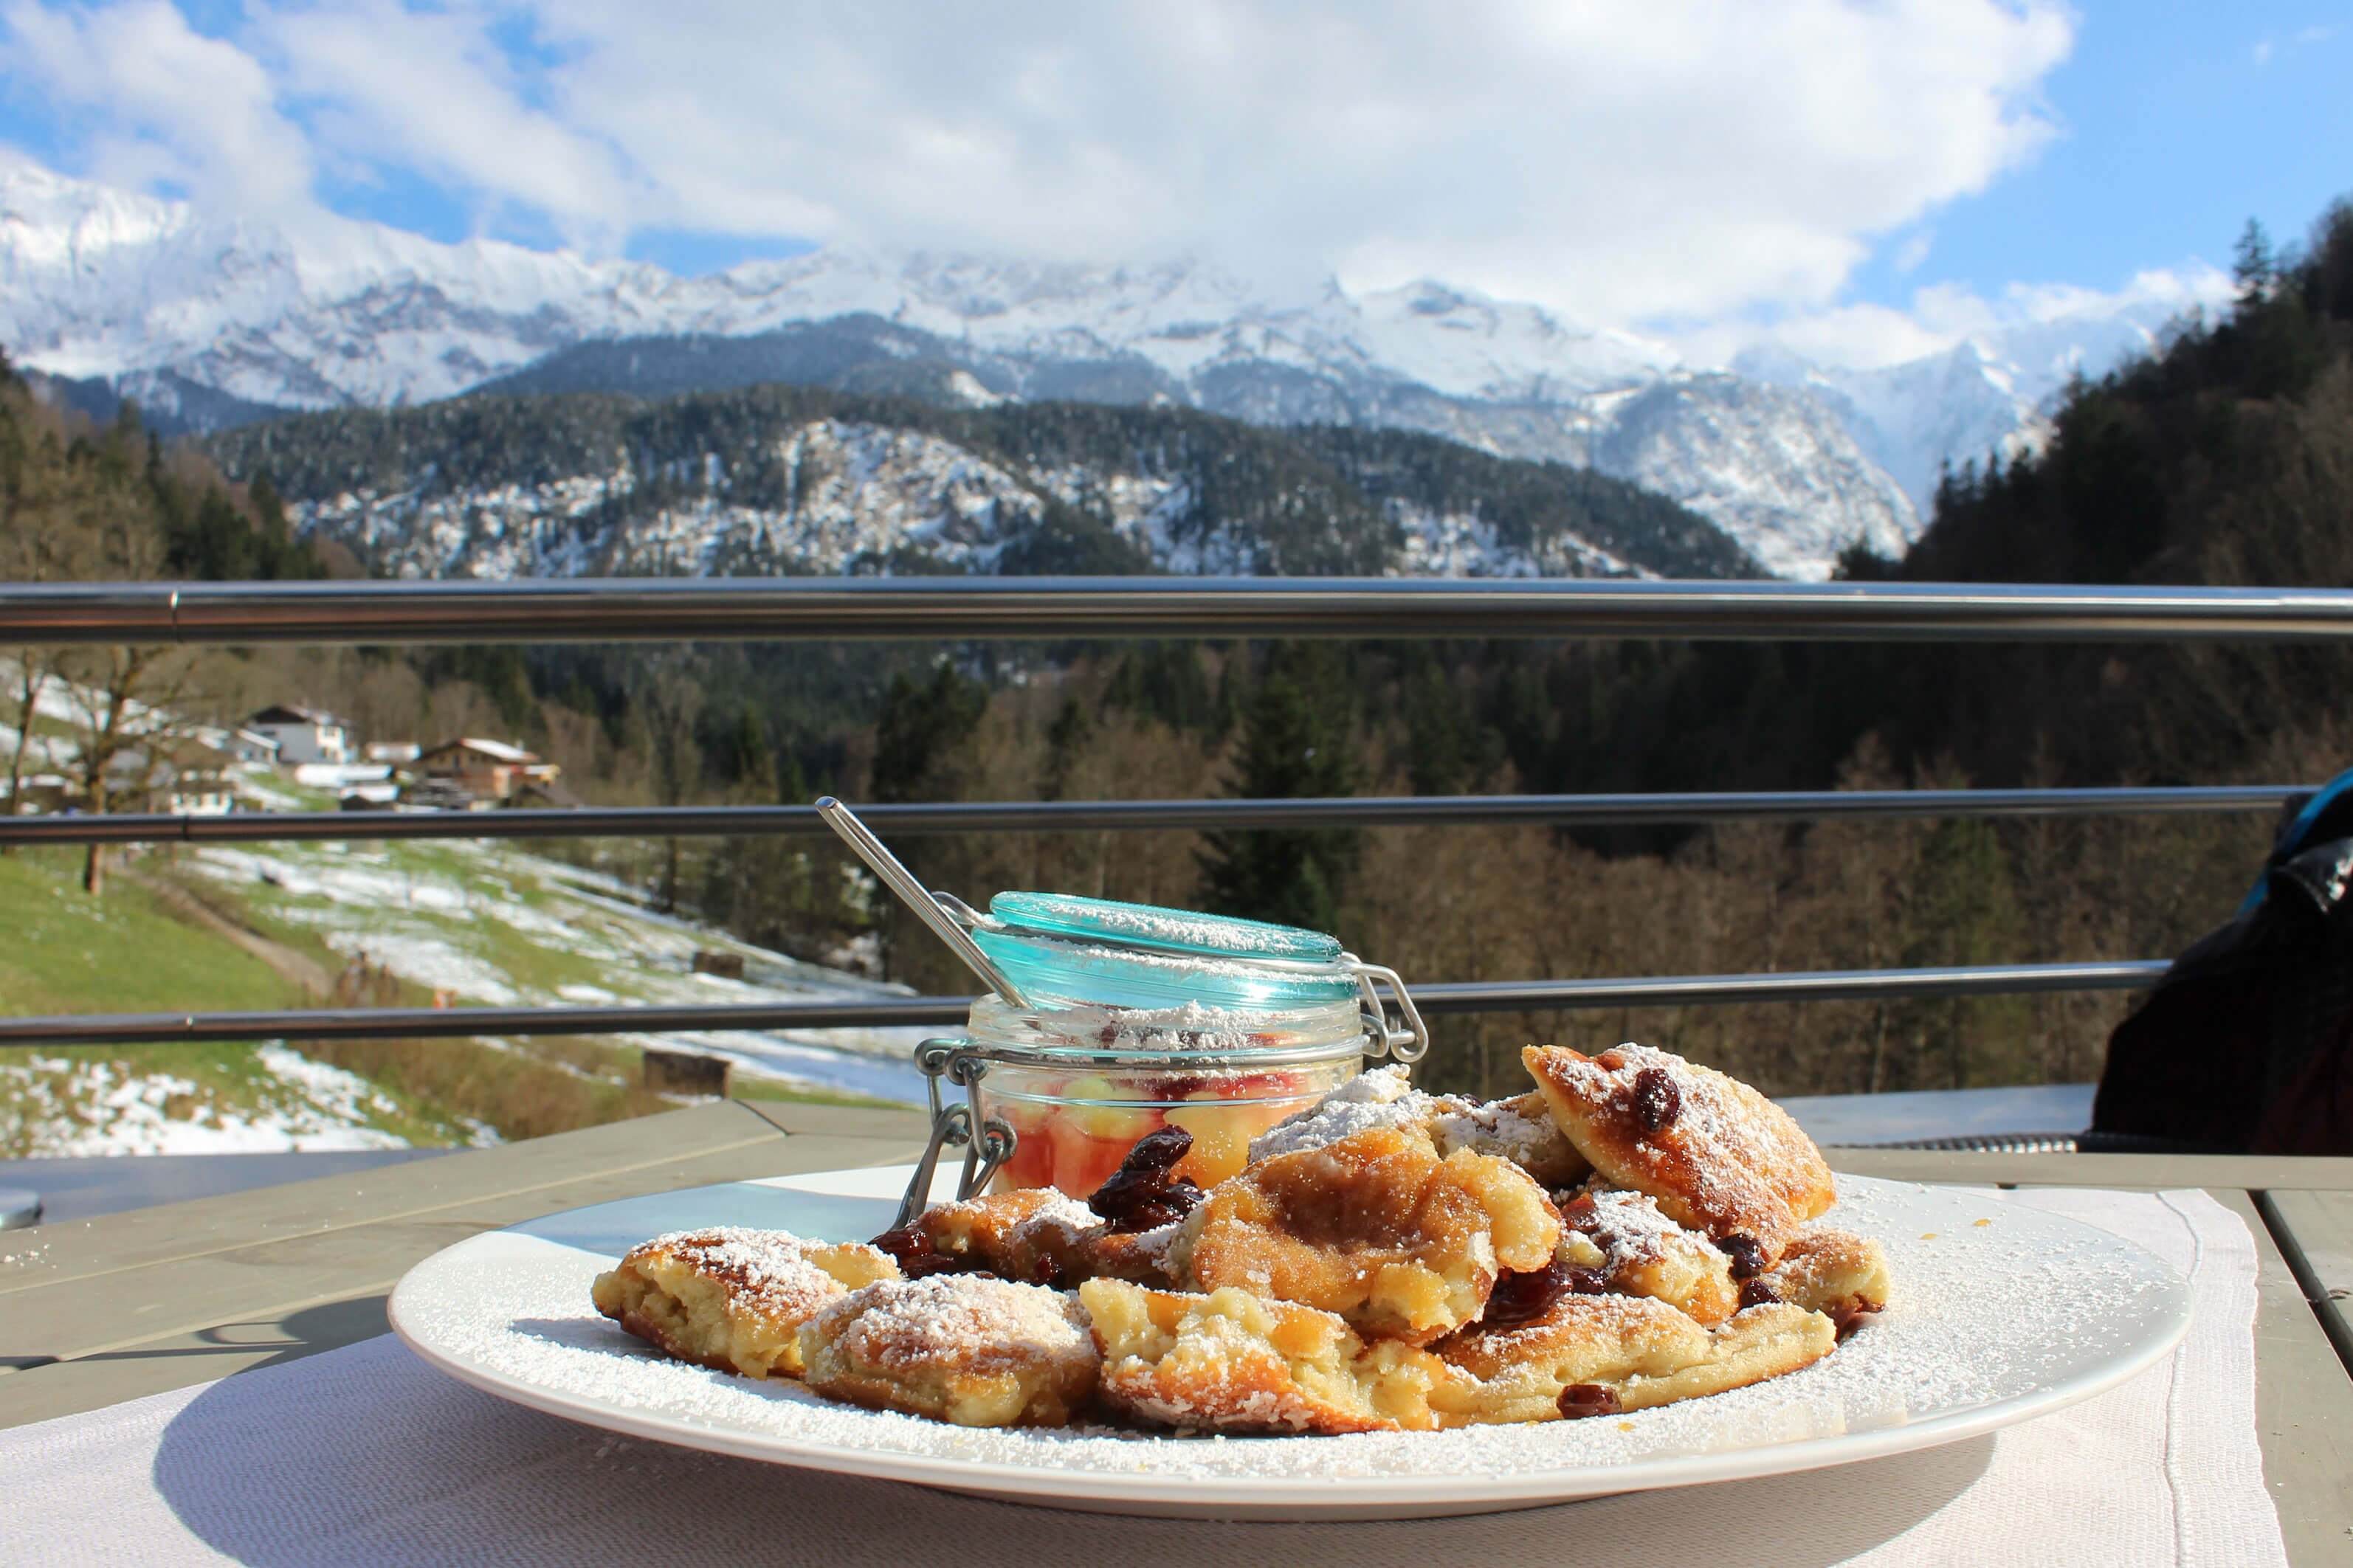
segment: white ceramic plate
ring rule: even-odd
[[[1427,1434],[1219,1439],[1089,1431],[976,1431],[824,1402],[792,1382],[743,1379],[666,1361],[593,1311],[589,1281],[632,1244],[667,1230],[722,1224],[782,1228],[822,1239],[867,1238],[885,1226],[907,1173],[892,1167],[719,1185],[585,1208],[458,1243],[411,1269],[390,1299],[392,1327],[428,1363],[491,1394],[601,1428],[750,1458],[1064,1507],[1137,1514],[1371,1519],[1472,1513],[1629,1490],[1775,1474],[1860,1460],[1962,1439],[2074,1403],[2121,1383],[2169,1352],[2188,1328],[2189,1288],[2164,1261],[2108,1232],[1976,1193],[1843,1177],[1834,1221],[1882,1240],[1892,1259],[1894,1301],[1822,1363],[1767,1384],[1625,1416]]]

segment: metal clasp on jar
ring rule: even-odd
[[[1377,1057],[1386,1055],[1395,1060],[1410,1064],[1420,1059],[1431,1045],[1428,1028],[1401,977],[1391,968],[1366,963],[1352,953],[1344,952],[1339,958],[1353,972],[1359,988],[1368,1038],[1372,1043],[1366,1055]],[[1385,984],[1394,997],[1406,1027],[1392,1029],[1377,984]]]
[[[977,1195],[1018,1144],[1016,1130],[1001,1120],[981,1116],[978,1087],[989,1062],[965,1037],[942,1037],[921,1041],[914,1054],[916,1065],[924,1073],[932,1122],[931,1133],[892,1222],[892,1229],[911,1225],[927,1205],[940,1154],[944,1148],[961,1147],[965,1152],[957,1189],[958,1202]],[[943,1076],[964,1088],[966,1098],[963,1104],[944,1105],[940,1086]]]

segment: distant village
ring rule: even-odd
[[[343,810],[467,811],[514,806],[567,806],[578,804],[558,782],[559,767],[518,744],[465,735],[427,745],[414,741],[360,741],[350,724],[330,713],[288,703],[263,708],[232,729],[201,725],[148,737],[141,744],[118,751],[106,763],[106,810],[214,816],[253,806],[234,789],[233,769],[271,768],[306,786],[335,790]],[[0,778],[0,815],[76,812],[87,809],[86,782],[62,772],[28,772],[19,781],[12,802]]]

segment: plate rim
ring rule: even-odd
[[[905,1482],[971,1495],[1113,1511],[1122,1504],[1191,1509],[1202,1513],[1339,1519],[1540,1507],[1610,1494],[1792,1474],[1886,1458],[1967,1440],[2081,1404],[2136,1378],[2177,1350],[2187,1336],[2195,1303],[2189,1281],[2176,1268],[2138,1243],[2070,1215],[2037,1209],[2038,1215],[2137,1252],[2172,1286],[2179,1306],[2164,1331],[2061,1383],[1963,1410],[1856,1432],[1840,1432],[1703,1454],[1656,1456],[1627,1463],[1533,1467],[1493,1472],[1316,1477],[1119,1472],[933,1457],[705,1426],[649,1408],[596,1405],[442,1352],[406,1318],[403,1304],[418,1275],[450,1255],[499,1237],[530,1237],[524,1226],[645,1197],[679,1197],[744,1184],[741,1180],[577,1206],[465,1237],[410,1267],[385,1303],[391,1329],[406,1346],[434,1369],[494,1396],[598,1430],[801,1469]],[[764,1186],[913,1169],[902,1167],[848,1167],[752,1179]],[[1841,1175],[1841,1181],[1884,1188],[1962,1192],[1963,1187]]]

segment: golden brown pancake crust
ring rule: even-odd
[[[1265,1159],[1213,1189],[1179,1231],[1173,1254],[1188,1285],[1204,1292],[1229,1287],[1335,1313],[1366,1336],[1423,1343],[1477,1318],[1499,1273],[1539,1269],[1551,1263],[1561,1233],[1556,1210],[1530,1176],[1505,1160],[1461,1150],[1442,1160],[1419,1131],[1377,1127],[1329,1144]]]
[[[814,1243],[784,1232],[717,1227],[658,1237],[634,1248],[592,1284],[592,1299],[600,1312],[675,1359],[751,1376],[797,1376],[803,1369],[797,1338],[801,1326],[827,1303],[860,1286],[899,1277],[892,1259],[863,1243]]]
[[[1722,1241],[1743,1236],[1755,1241],[1766,1266],[1777,1259],[1803,1222],[1822,1213],[1836,1200],[1833,1177],[1818,1149],[1793,1120],[1750,1086],[1670,1054],[1629,1043],[1590,1058],[1567,1047],[1528,1047],[1522,1055],[1560,1129],[1610,1184],[1648,1194],[1674,1221]]]
[[[1293,1303],[1266,1300],[1229,1287],[1204,1295],[1152,1290],[1120,1281],[1097,1279],[1080,1288],[1104,1363],[1099,1398],[1113,1413],[1150,1425],[1235,1434],[1336,1433],[1435,1427],[1430,1389],[1451,1374],[1430,1353],[1393,1342],[1365,1342],[1336,1315]]]
[[[1072,1420],[1094,1392],[1101,1362],[1082,1309],[1070,1294],[975,1274],[954,1274],[872,1285],[829,1303],[804,1326],[799,1338],[808,1387],[832,1397],[971,1426],[1060,1426]]]

